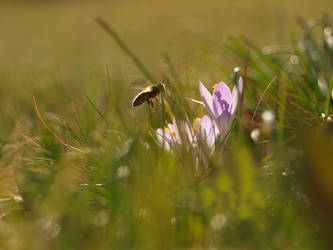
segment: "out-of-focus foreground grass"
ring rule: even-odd
[[[305,17],[318,16],[333,5],[328,1],[256,1],[245,3],[217,1],[196,2],[190,1],[146,2],[122,1],[40,3],[0,3],[0,10],[0,141],[0,249],[257,249],[324,249],[331,234],[333,201],[332,142],[332,130],[328,117],[333,111],[330,93],[332,87],[333,51],[329,44],[332,25],[330,17],[296,23],[295,14]],[[183,120],[186,114],[192,119],[207,113],[201,105],[188,101],[187,97],[199,99],[197,85],[199,78],[209,86],[222,79],[232,86],[232,68],[240,66],[243,73],[245,61],[249,62],[243,107],[225,149],[204,157],[197,163],[184,147],[179,155],[164,151],[156,141],[153,131],[171,121],[173,116]],[[146,79],[130,60],[94,21],[95,16],[104,16],[157,79],[172,83],[165,88],[169,103],[153,112],[146,105],[135,109],[130,106],[132,98],[146,83]],[[268,109],[275,118],[268,125],[260,114]],[[262,101],[253,120],[252,114],[262,96]]]

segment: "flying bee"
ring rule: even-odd
[[[146,102],[154,111],[154,105],[153,100],[155,99],[157,103],[161,102],[159,100],[160,93],[165,91],[165,87],[163,83],[159,83],[157,84],[153,84],[147,87],[143,90],[134,98],[132,102],[132,106],[135,107],[140,105]]]

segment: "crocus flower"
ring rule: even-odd
[[[170,151],[172,147],[172,146],[181,145],[181,140],[177,124],[175,119],[174,117],[172,125],[170,122],[167,126],[162,129],[163,128],[159,128],[156,130],[157,138],[158,140],[167,151]]]
[[[238,97],[239,93],[242,93],[243,89],[243,79],[240,77],[238,84],[238,86],[233,88],[232,93],[229,87],[222,81],[217,84],[213,92],[212,96],[209,91],[204,86],[200,80],[199,82],[199,89],[202,100],[206,107],[210,115],[214,121],[223,139],[227,134],[234,118],[238,102]]]
[[[218,130],[214,122],[210,117],[206,115],[201,118],[197,118],[195,119],[192,127],[188,125],[188,123],[182,121],[177,123],[174,117],[173,123],[167,125],[164,129],[160,128],[156,130],[157,138],[163,147],[168,151],[170,151],[182,145],[196,147],[201,143],[199,142],[204,142],[208,147],[212,149],[215,145],[215,141],[218,135]]]

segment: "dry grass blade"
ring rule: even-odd
[[[48,126],[45,121],[42,117],[38,108],[36,100],[34,96],[33,97],[34,107],[37,115],[43,125],[58,141],[66,147],[73,149],[80,152],[84,152],[83,151],[66,143]]]
[[[264,91],[260,97],[260,98],[256,106],[252,117],[252,121],[253,121],[255,117],[260,104],[262,101],[262,100],[266,93],[269,88],[277,78],[277,76],[274,76],[273,78],[267,86]]]
[[[22,133],[21,136],[37,147],[41,149],[44,149],[44,147],[39,144],[34,140],[26,135]]]

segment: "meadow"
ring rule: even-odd
[[[333,178],[332,160],[333,150],[333,20],[331,1],[271,1],[255,0],[250,2],[206,1],[128,1],[1,1],[0,9],[0,249],[185,249],[330,249],[332,244]],[[162,82],[165,88],[153,109],[145,103],[132,108],[132,99],[149,84]]]

